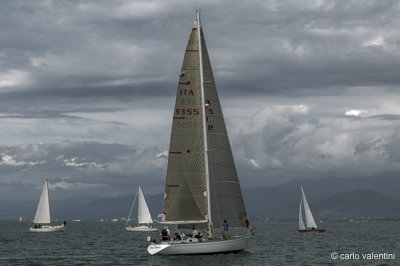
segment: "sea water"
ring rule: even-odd
[[[352,223],[348,222],[326,222],[320,225],[328,230],[323,233],[297,233],[297,221],[281,222],[253,222],[256,229],[256,234],[245,251],[236,253],[211,255],[151,256],[146,251],[147,245],[146,238],[150,233],[134,232],[127,232],[124,228],[124,223],[118,222],[69,222],[65,232],[40,233],[29,232],[30,223],[24,222],[2,221],[0,225],[0,265],[400,265],[400,251],[399,222],[389,221]]]

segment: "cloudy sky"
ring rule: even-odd
[[[238,171],[243,186],[271,185],[302,178],[365,177],[400,171],[400,17],[399,1],[338,1],[328,0],[214,1],[14,1],[0,0],[0,200],[37,200],[43,178],[49,178],[55,197],[64,198],[80,196],[114,196],[132,194],[137,185],[142,185],[146,193],[159,193],[163,189],[175,93],[184,52],[194,18],[194,7],[201,7],[204,30]]]

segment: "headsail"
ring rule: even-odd
[[[138,194],[138,223],[141,224],[146,223],[144,224],[149,224],[153,222],[151,216],[149,209],[147,205],[142,191],[139,185]]]
[[[305,227],[302,215],[302,206],[303,202],[301,198],[299,210],[299,228],[300,230],[304,230],[305,228]]]
[[[207,222],[215,228],[221,227],[224,220],[228,220],[230,227],[247,227],[249,224],[230,145],[216,88],[198,11],[197,16],[186,49],[180,76],[174,113],[170,145],[163,212],[166,221],[193,222]]]
[[[317,226],[315,222],[310,209],[307,201],[305,195],[304,191],[302,186],[301,185],[302,197],[303,205],[304,209],[305,219],[305,224],[307,228],[317,228]]]
[[[35,225],[36,224],[47,224],[51,223],[50,210],[49,200],[48,185],[48,180],[46,179],[43,185],[42,191],[34,220]]]

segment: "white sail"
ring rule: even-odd
[[[147,205],[142,191],[139,185],[138,194],[138,223],[141,224],[146,223],[144,224],[149,224],[153,222],[152,219],[149,209]]]
[[[51,223],[50,210],[49,198],[48,187],[48,183],[47,179],[46,179],[43,185],[42,193],[41,194],[36,213],[34,220],[35,225],[36,224],[47,224]]]
[[[300,230],[304,230],[305,228],[305,227],[302,215],[302,206],[303,202],[301,198],[299,212],[299,228]]]
[[[307,228],[317,228],[317,226],[312,215],[310,208],[306,199],[304,191],[302,186],[301,185],[302,197],[303,205],[304,209],[305,219],[305,224]]]

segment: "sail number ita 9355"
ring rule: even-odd
[[[175,114],[178,115],[199,115],[200,113],[199,109],[182,109],[179,108],[175,109]]]

